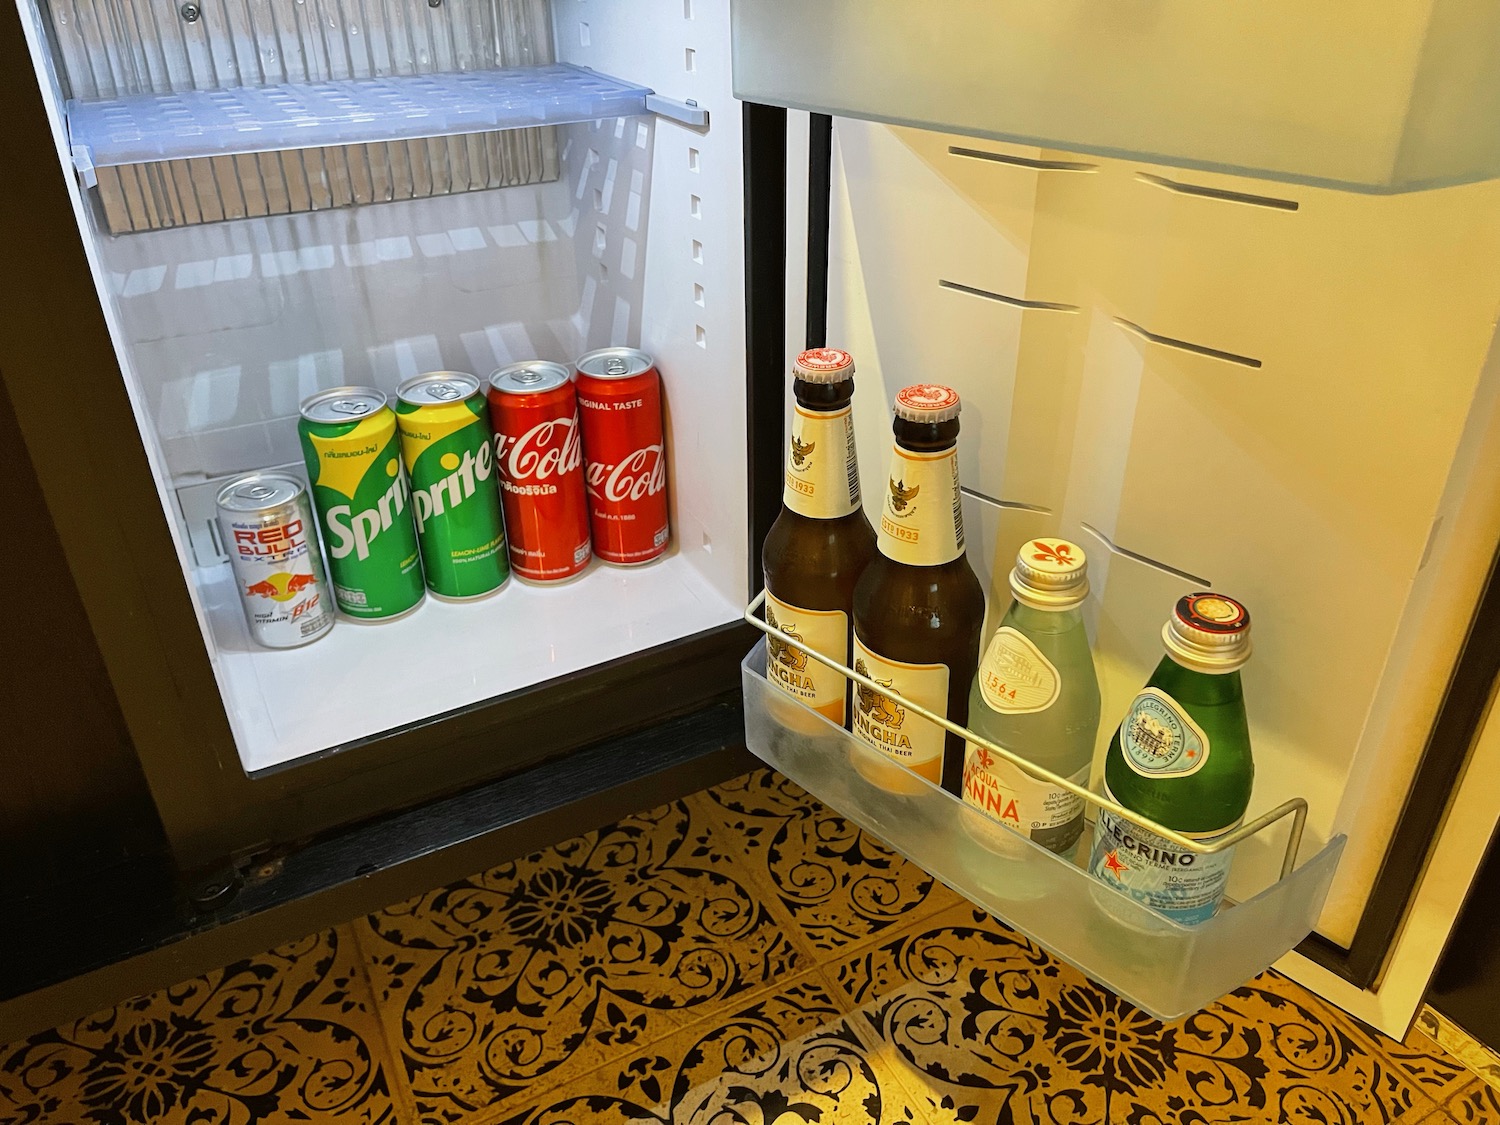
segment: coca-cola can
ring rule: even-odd
[[[589,514],[584,479],[578,408],[568,368],[555,362],[529,361],[500,368],[491,377],[488,393],[498,481],[501,493],[512,571],[521,578],[539,582],[556,582],[572,577],[585,569],[591,559]]]
[[[613,347],[589,352],[577,361],[575,384],[579,407],[594,553],[602,560],[616,565],[638,565],[663,555],[670,539],[660,377],[650,356],[636,349]]]

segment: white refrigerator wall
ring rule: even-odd
[[[207,643],[247,771],[259,771],[726,623],[737,618],[746,596],[744,293],[740,112],[730,93],[727,2],[686,7],[680,0],[613,2],[581,36],[571,0],[557,0],[558,56],[703,105],[712,123],[698,130],[646,116],[558,127],[562,176],[555,183],[109,236],[89,198],[81,196],[81,220],[148,448],[180,540]],[[455,369],[486,377],[503,363],[534,357],[568,362],[586,349],[611,344],[640,345],[656,357],[664,382],[673,544],[667,559],[637,570],[594,567],[581,579],[554,589],[512,584],[497,597],[466,606],[430,602],[408,619],[371,627],[343,621],[329,636],[300,651],[272,652],[251,644],[212,527],[212,495],[225,475],[273,466],[301,467],[296,427],[298,401],[318,389],[354,382],[393,391],[400,380],[426,370]]]
[[[961,455],[971,558],[989,587],[991,625],[1008,602],[1004,579],[1021,540],[1043,532],[1077,539],[1091,558],[1091,622],[1104,697],[1100,748],[1161,655],[1160,628],[1177,596],[1208,585],[1246,601],[1254,623],[1255,656],[1244,675],[1258,770],[1252,816],[1298,794],[1310,803],[1305,855],[1339,831],[1351,838],[1319,929],[1337,943],[1352,937],[1500,533],[1493,450],[1479,450],[1493,405],[1475,396],[1500,374],[1486,367],[1500,301],[1500,183],[1403,196],[1375,197],[1051,152],[842,119],[836,124],[830,342],[851,348],[859,365],[857,412],[867,498],[879,499],[889,442],[889,399],[905,382],[950,381],[964,397]],[[1243,898],[1275,878],[1283,837],[1275,831],[1241,848],[1229,892]]]

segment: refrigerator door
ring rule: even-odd
[[[833,127],[828,338],[861,358],[855,413],[867,499],[882,496],[892,394],[918,375],[953,384],[964,400],[959,451],[970,559],[988,588],[991,630],[1010,601],[1006,578],[1020,544],[1039,534],[1076,540],[1090,557],[1089,621],[1103,691],[1099,753],[1161,655],[1160,625],[1178,596],[1209,587],[1245,601],[1255,623],[1255,656],[1243,674],[1257,758],[1251,817],[1299,795],[1311,804],[1304,856],[1347,834],[1348,843],[1309,951],[1356,983],[1300,958],[1286,966],[1361,1016],[1399,1033],[1410,1018],[1496,817],[1476,788],[1488,742],[1474,733],[1483,706],[1448,729],[1441,710],[1470,677],[1482,701],[1493,679],[1478,627],[1461,660],[1500,537],[1496,333],[1500,277],[1485,264],[1500,247],[1500,183],[1491,181],[1430,193],[1380,197],[1016,145],[842,118]],[[1280,849],[1269,842],[1240,848],[1228,893],[1242,901],[1276,879]],[[1418,872],[1391,849],[1427,855],[1427,875],[1404,910]],[[1385,947],[1403,916],[1406,925],[1387,962]],[[1441,811],[1466,759],[1468,779]]]

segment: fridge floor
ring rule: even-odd
[[[1500,1094],[1417,1028],[1401,1044],[1369,1031],[1272,972],[1194,1016],[1165,1026],[1126,1005],[964,902],[775,773],[760,771],[216,972],[0,1049],[0,1122],[288,1122],[582,1125],[625,1123],[782,1125],[899,1122],[1219,1123],[1272,1121],[1446,1125],[1500,1121]]]

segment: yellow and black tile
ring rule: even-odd
[[[396,1121],[387,1071],[383,1039],[354,942],[343,929],[317,934],[179,985],[128,1002],[0,1050],[0,1122],[33,1125],[170,1125],[196,1123],[243,1125],[324,1122],[334,1125],[383,1125]]]

